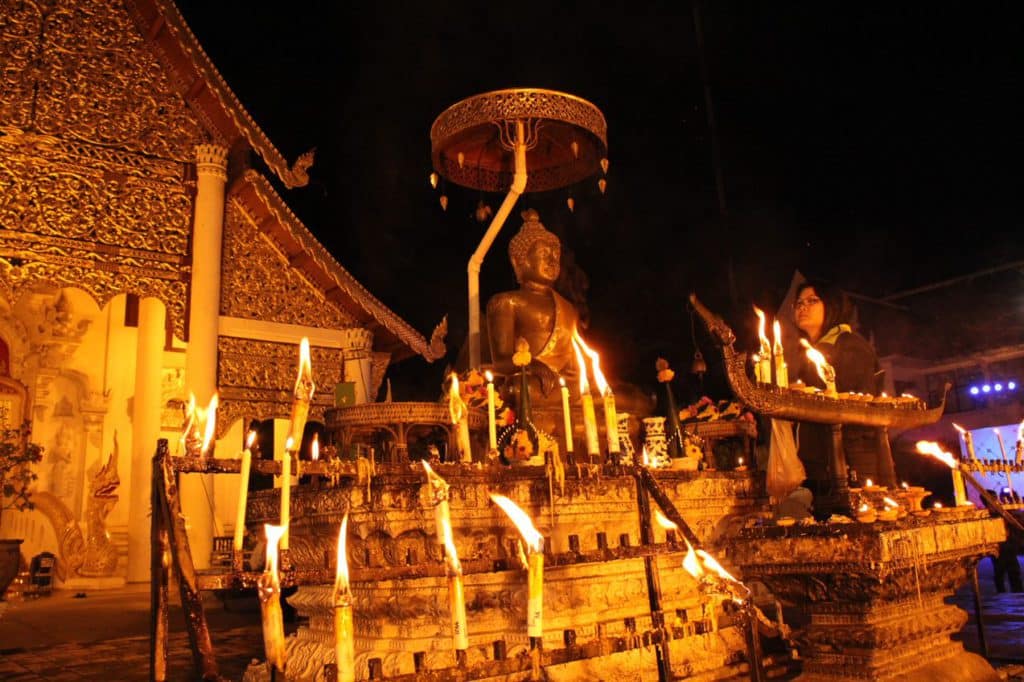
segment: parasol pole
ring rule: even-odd
[[[514,158],[514,171],[513,180],[508,194],[497,211],[479,245],[470,258],[467,266],[468,286],[469,369],[479,369],[481,365],[479,275],[483,259],[507,218],[520,195],[525,191],[527,183],[526,154],[527,147],[524,122],[520,119],[515,120],[516,134],[513,144]]]

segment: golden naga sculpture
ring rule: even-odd
[[[106,519],[119,499],[116,491],[120,483],[117,471],[118,461],[118,446],[115,432],[113,451],[103,467],[98,466],[89,483],[89,496],[86,503],[86,532],[84,536],[78,523],[64,502],[49,492],[37,492],[33,498],[36,508],[48,518],[58,539],[58,556],[57,573],[61,580],[85,577],[104,577],[114,575],[118,560],[118,553],[107,532]]]
[[[492,297],[487,304],[487,329],[492,361],[495,371],[502,374],[510,374],[515,371],[513,359],[517,339],[524,338],[528,344],[533,359],[529,373],[539,379],[543,393],[547,395],[557,382],[559,374],[573,370],[572,334],[578,323],[578,314],[574,305],[554,290],[553,286],[560,273],[561,246],[558,237],[544,228],[536,211],[530,209],[522,212],[524,223],[509,245],[509,255],[519,286],[518,290],[499,293]]]
[[[763,416],[828,424],[850,424],[907,429],[932,424],[940,419],[945,407],[945,396],[951,385],[946,384],[942,399],[937,406],[929,407],[919,400],[899,400],[880,398],[869,400],[856,396],[814,394],[793,388],[781,388],[765,384],[756,384],[750,380],[746,369],[747,355],[734,350],[735,334],[725,322],[700,302],[695,294],[690,294],[690,301],[715,340],[721,347],[728,381],[738,400]]]

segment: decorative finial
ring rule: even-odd
[[[661,383],[665,383],[671,381],[674,377],[674,372],[670,367],[668,362],[663,358],[659,357],[656,362],[657,380]]]
[[[518,367],[525,367],[530,364],[532,357],[529,347],[529,344],[524,337],[517,337],[515,345],[515,351],[512,357],[513,364]]]

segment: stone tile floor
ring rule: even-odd
[[[149,680],[149,586],[141,583],[112,592],[92,592],[77,600],[71,592],[58,591],[47,597],[23,601],[0,602],[0,680],[14,682],[105,680]],[[1003,679],[1024,682],[1024,594],[996,594],[992,578],[991,562],[986,559],[979,565],[979,584],[981,588],[990,660]],[[238,681],[253,658],[263,659],[258,607],[254,599],[233,599],[224,604],[210,594],[205,605],[222,678]],[[170,680],[174,682],[193,680],[190,651],[181,610],[175,607],[170,612]],[[971,588],[966,585],[952,599],[972,615],[960,636],[967,649],[980,653]],[[287,624],[288,633],[297,626]]]

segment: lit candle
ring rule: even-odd
[[[788,368],[785,360],[781,338],[781,325],[779,320],[774,320],[773,327],[774,345],[773,349],[775,368],[775,381],[776,385],[783,388],[788,387]]]
[[[491,498],[510,518],[522,536],[527,549],[528,579],[527,625],[528,635],[532,640],[539,642],[543,635],[543,537],[535,527],[527,514],[507,497],[491,494]]]
[[[459,380],[456,373],[452,372],[450,377],[449,396],[449,411],[451,422],[456,428],[456,442],[460,461],[465,462],[471,461],[471,454],[468,424],[468,408],[460,395]]]
[[[596,416],[587,375],[586,367],[582,352],[578,344],[574,338],[573,345],[576,355],[580,378],[581,405],[584,423],[585,438],[588,456],[591,460],[599,455],[599,441],[596,420]]]
[[[497,449],[496,426],[495,401],[495,391],[493,381],[493,376],[490,371],[486,371],[485,375],[487,382],[486,386],[487,396],[488,422],[489,452],[494,453]]]
[[[994,429],[1000,449],[1001,457],[1009,491],[1011,502],[1016,499],[1014,491],[1014,487],[1012,481],[1010,463],[1002,436],[998,429]]]
[[[354,629],[352,605],[352,595],[349,582],[348,566],[346,548],[346,538],[348,514],[346,513],[340,528],[337,545],[336,568],[336,575],[333,593],[335,624],[335,637],[336,679],[340,682],[351,682],[355,680],[354,645]]]
[[[257,580],[257,592],[260,604],[262,629],[265,652],[268,664],[283,673],[285,669],[286,655],[282,609],[280,599],[281,592],[278,557],[278,543],[286,529],[284,527],[265,524],[265,530],[267,541],[265,570]]]
[[[972,465],[976,467],[977,470],[980,470],[980,463],[977,459],[974,450],[972,433],[955,423],[953,423],[954,428],[962,435],[967,453]]]
[[[315,388],[312,375],[309,338],[303,337],[300,343],[300,353],[298,373],[294,389],[294,395],[288,435],[296,445],[296,449],[301,446],[311,401]]]
[[[281,463],[280,496],[280,524],[283,530],[280,540],[280,550],[289,550],[289,540],[288,525],[290,521],[290,499],[291,477],[291,461],[294,444],[293,438],[289,437],[286,443]]]
[[[766,317],[763,311],[756,306],[752,306],[758,318],[758,333],[760,345],[760,349],[757,358],[756,373],[760,382],[765,383],[771,383],[771,366],[772,360],[771,356],[772,350],[769,340],[766,334]]]
[[[462,569],[458,556],[449,519],[445,519],[443,523],[443,542],[445,550],[445,561],[449,587],[449,602],[453,636],[453,646],[456,651],[466,651],[469,645]]]
[[[435,510],[435,542],[443,547],[444,541],[444,536],[446,524],[450,525],[449,486],[443,478],[436,474],[426,460],[420,460],[425,472],[430,489],[430,498]]]
[[[571,420],[570,403],[570,394],[564,378],[560,377],[559,379],[562,402],[563,420],[563,426],[567,459],[571,460],[570,456],[574,451],[574,445]]]
[[[590,357],[592,369],[599,393],[602,395],[606,430],[606,439],[609,458],[612,462],[617,463],[620,447],[618,433],[618,422],[616,414],[616,408],[614,395],[600,368],[600,359],[599,354],[585,343],[576,330],[574,330],[574,338],[584,353]]]
[[[311,451],[310,453],[312,462],[318,461],[319,457],[319,451],[318,433],[314,433],[311,444]]]
[[[952,471],[953,487],[956,507],[970,504],[967,498],[963,474],[960,469],[961,463],[950,453],[944,451],[938,443],[933,441],[917,441],[915,448],[920,453],[930,455],[946,464]]]
[[[216,429],[216,413],[219,403],[219,395],[215,392],[211,397],[208,408],[197,408],[194,394],[190,395],[190,401],[187,413],[187,419],[182,439],[184,443],[186,455],[206,457],[213,443]]]
[[[833,397],[837,395],[835,383],[835,370],[827,361],[822,353],[816,349],[805,339],[800,339],[801,344],[806,350],[807,357],[814,363],[818,374],[826,386],[825,395]]]
[[[251,448],[256,436],[256,431],[250,431],[247,436],[245,447],[242,454],[240,474],[240,484],[233,538],[233,549],[236,554],[241,554],[243,547],[243,540],[245,525],[248,485],[251,466]]]

